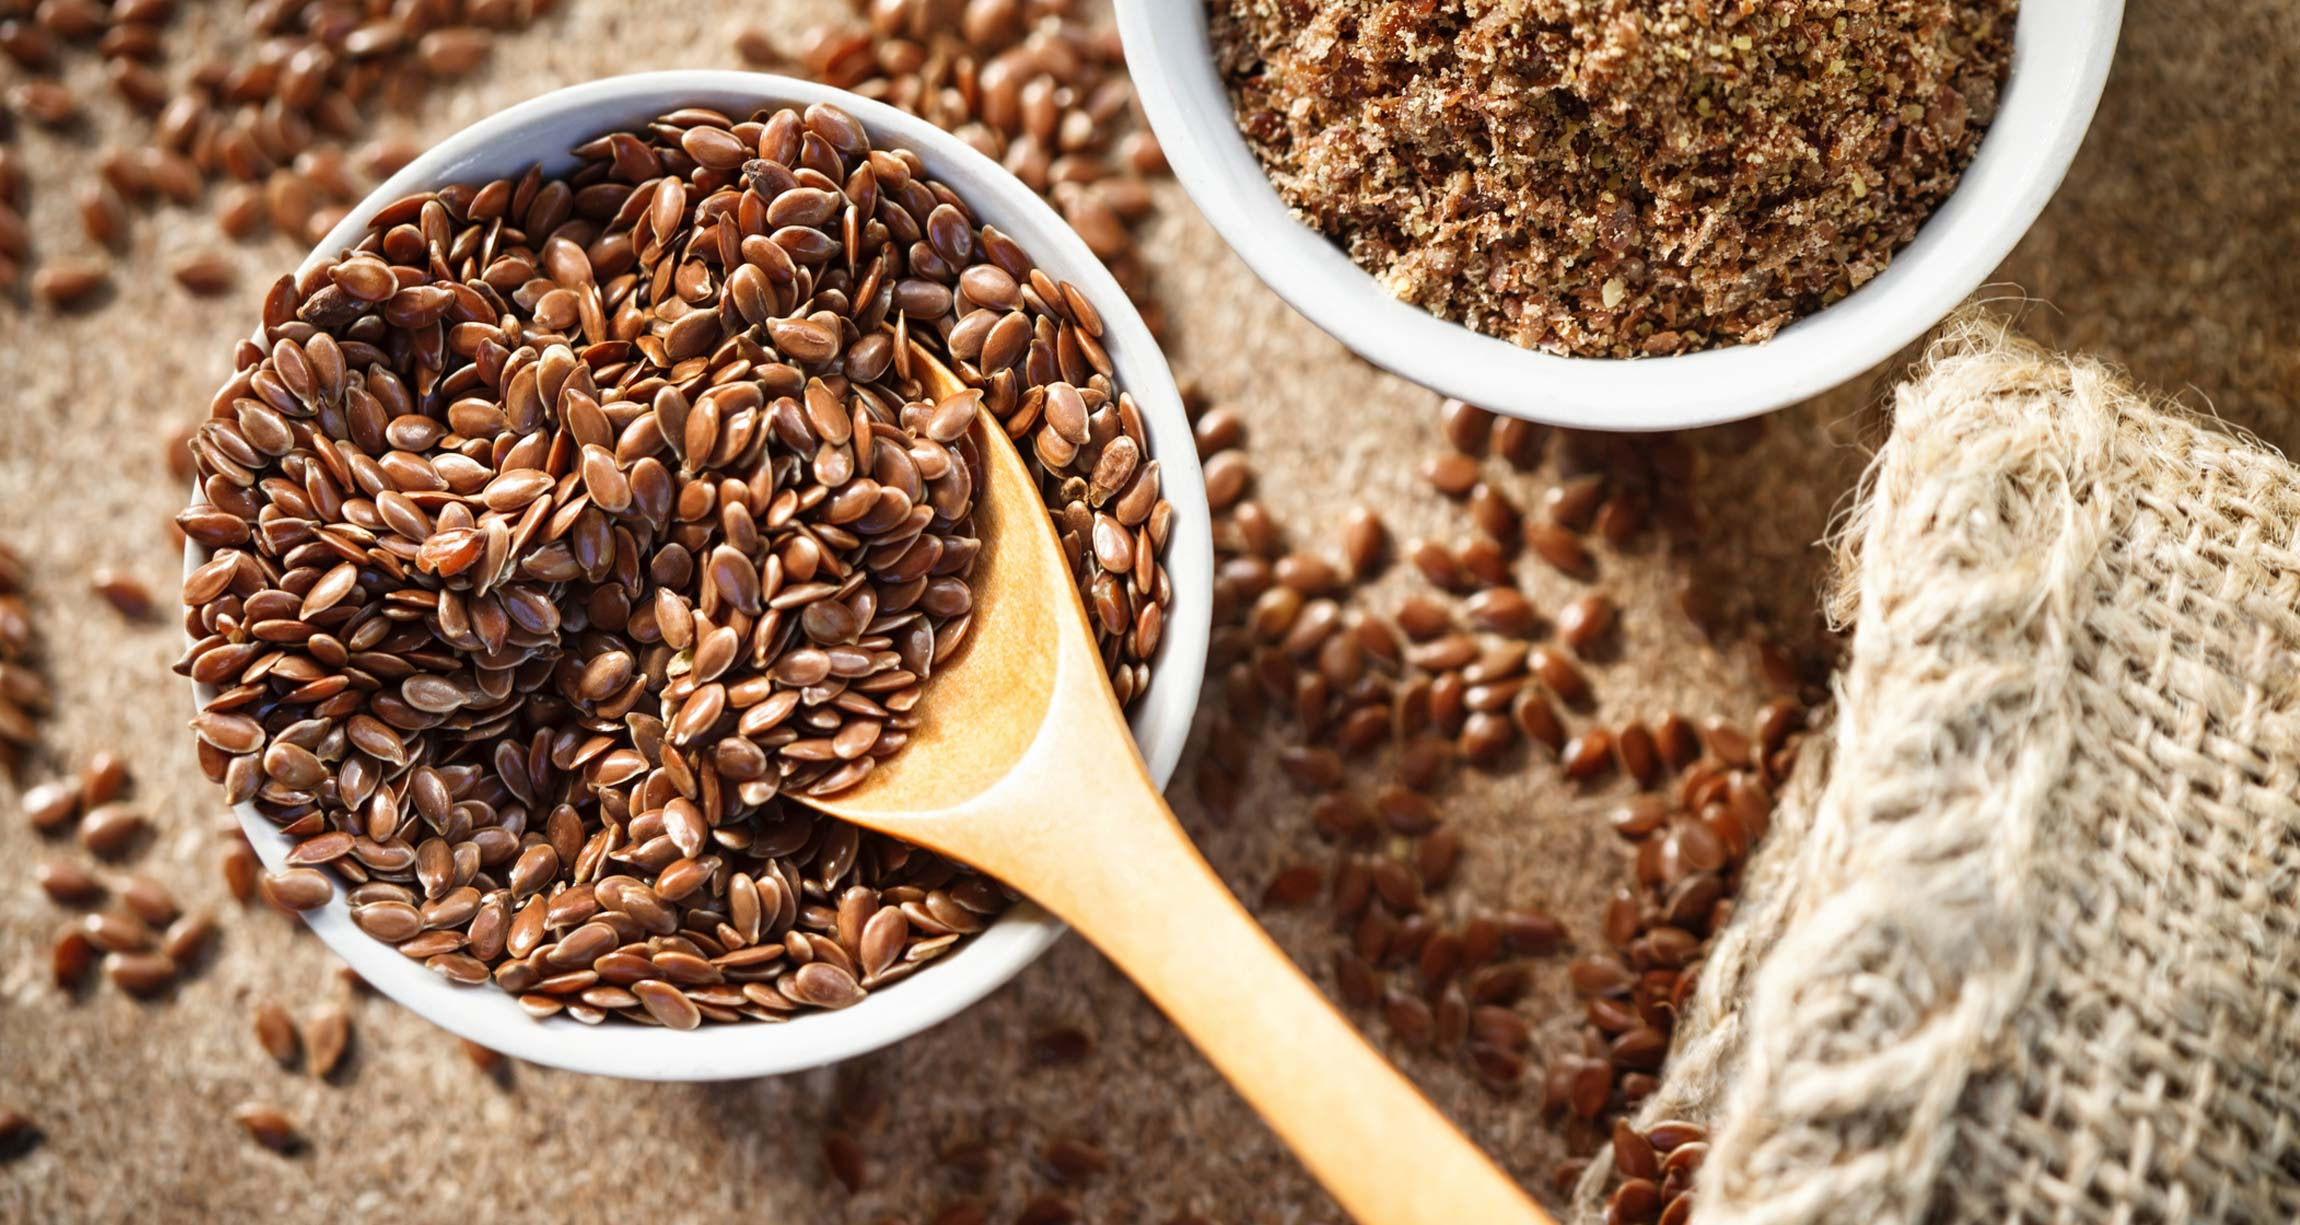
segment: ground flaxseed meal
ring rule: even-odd
[[[1439,5],[1383,0],[1210,0],[1214,44],[1244,132],[1283,198],[1404,301],[1527,347],[1582,356],[1662,355],[1768,338],[1784,324],[1838,300],[1876,275],[1954,187],[1992,116],[2010,59],[2015,0],[1913,0],[1909,3],[1772,6],[1714,0],[1487,0]]]

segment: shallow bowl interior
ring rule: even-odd
[[[700,104],[743,118],[758,107],[832,102],[862,120],[877,145],[916,150],[930,172],[972,205],[979,219],[1014,237],[1052,277],[1081,285],[1100,312],[1118,380],[1139,402],[1176,518],[1166,561],[1176,594],[1150,688],[1130,712],[1135,737],[1153,777],[1164,785],[1184,748],[1205,665],[1211,606],[1212,556],[1206,499],[1190,426],[1161,352],[1116,282],[1047,204],[996,164],[928,123],[840,90],[774,75],[720,71],[633,74],[563,89],[507,109],[443,140],[376,189],[306,258],[305,269],[357,242],[373,213],[394,200],[443,185],[517,176],[535,162],[552,174],[573,164],[569,149],[603,132],[633,126],[680,106]],[[710,1026],[687,1032],[624,1024],[589,1027],[561,1016],[536,1022],[499,989],[456,987],[355,928],[339,893],[335,900],[305,916],[312,929],[375,988],[459,1036],[531,1062],[596,1074],[651,1080],[723,1080],[781,1073],[839,1061],[908,1037],[961,1011],[1011,978],[1061,936],[1063,926],[1034,905],[1021,904],[937,964],[840,1012],[804,1014],[787,1023]],[[267,866],[280,867],[290,842],[248,804],[236,814]],[[205,558],[196,547],[187,549],[187,570]]]
[[[1428,388],[1510,415],[1563,426],[1615,430],[1671,430],[1733,420],[1789,405],[1854,378],[1919,337],[1980,286],[2033,222],[2059,184],[2089,124],[2114,52],[2123,0],[2021,0],[2013,61],[1998,113],[1958,188],[1885,271],[1844,300],[1786,327],[1768,342],[1659,358],[1613,359],[1568,357],[1532,351],[1443,320],[1395,299],[1326,237],[1298,220],[1274,190],[1242,136],[1209,44],[1207,0],[1117,0],[1119,23],[1134,84],[1173,171],[1200,210],[1255,273],[1303,315],[1368,360]]]

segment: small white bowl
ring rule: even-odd
[[[1165,557],[1176,593],[1150,687],[1132,709],[1131,726],[1150,773],[1163,787],[1183,751],[1199,693],[1210,632],[1213,563],[1206,498],[1192,431],[1163,355],[1119,285],[1052,208],[996,163],[923,120],[838,89],[773,75],[726,71],[637,73],[566,88],[509,108],[447,137],[377,188],[320,243],[298,273],[358,242],[375,211],[401,197],[453,183],[515,177],[537,161],[551,174],[574,164],[569,149],[603,132],[635,126],[682,105],[706,106],[743,118],[759,107],[830,102],[861,120],[879,146],[908,148],[973,207],[978,219],[1014,237],[1051,276],[1080,284],[1100,312],[1118,383],[1139,402],[1177,523]],[[708,1026],[687,1032],[620,1023],[590,1027],[563,1017],[534,1020],[494,986],[455,987],[352,925],[340,888],[335,900],[303,916],[318,935],[372,986],[435,1024],[479,1044],[530,1062],[600,1075],[659,1081],[729,1080],[791,1072],[858,1056],[925,1030],[991,993],[1051,946],[1065,928],[1036,905],[1022,903],[931,967],[842,1011],[803,1014],[788,1023]],[[248,804],[236,814],[266,865],[279,869],[291,843]],[[187,572],[206,557],[195,545],[187,549]]]
[[[1787,406],[1854,378],[1920,336],[1980,285],[2031,225],[2064,176],[2094,112],[2116,44],[2123,0],[2021,0],[2013,61],[1998,111],[1961,183],[1884,272],[1836,304],[1791,324],[1767,341],[1673,356],[1631,359],[1575,358],[1529,350],[1450,322],[1394,298],[1329,239],[1297,218],[1278,195],[1236,127],[1232,102],[1210,49],[1206,0],[1117,0],[1119,25],[1132,78],[1174,174],[1216,230],[1261,279],[1308,319],[1368,360],[1428,388],[1513,416],[1563,426],[1622,431],[1684,428],[1732,420]]]

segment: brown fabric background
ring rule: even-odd
[[[1189,1210],[1226,1222],[1332,1222],[1339,1213],[1136,992],[1073,939],[988,1002],[919,1039],[828,1072],[711,1087],[611,1083],[521,1067],[499,1082],[476,1078],[448,1037],[374,996],[355,1004],[355,1057],[339,1086],[273,1068],[248,1036],[246,1006],[261,994],[301,1000],[332,989],[328,954],[283,918],[231,908],[214,870],[216,800],[186,751],[173,624],[128,627],[84,595],[90,569],[110,562],[171,593],[178,567],[161,527],[179,497],[161,466],[160,438],[200,411],[266,279],[298,253],[284,240],[237,249],[244,282],[232,298],[197,304],[166,278],[164,250],[220,242],[206,214],[168,209],[140,223],[108,303],[61,317],[18,298],[0,303],[0,535],[26,555],[59,704],[34,779],[103,746],[128,754],[159,832],[141,861],[189,902],[228,914],[212,961],[167,1004],[140,1005],[104,987],[67,1002],[45,980],[45,944],[61,920],[19,866],[0,879],[0,1100],[37,1118],[44,1142],[0,1168],[0,1221],[266,1219],[698,1219],[734,1211],[767,1222],[925,1220],[974,1183],[934,1161],[938,1147],[975,1134],[999,1155],[983,1189],[1004,1221],[1049,1182],[1029,1160],[1049,1138],[1074,1134],[1103,1142],[1114,1163],[1077,1196],[1084,1220],[1161,1222]],[[2137,3],[2099,121],[2064,190],[1997,280],[2038,300],[2021,325],[2046,343],[2094,351],[2289,448],[2300,442],[2300,113],[2288,91],[2300,63],[2300,11],[2280,0],[2234,0],[2209,6]],[[1357,362],[1260,287],[1168,185],[1152,231],[1176,372],[1247,415],[1264,499],[1303,541],[1325,541],[1355,499],[1380,505],[1400,537],[1466,534],[1462,513],[1417,482],[1410,459],[1438,445],[1436,398]],[[1697,478],[1709,521],[1699,549],[1673,556],[1654,545],[1602,560],[1600,583],[1625,605],[1623,660],[1594,670],[1606,713],[1623,719],[1670,708],[1747,718],[1758,703],[1750,648],[1707,644],[1676,607],[1682,583],[1707,584],[1732,613],[1812,646],[1822,555],[1812,547],[1862,465],[1879,386],[1873,379],[1775,417],[1752,449],[1712,445]],[[834,11],[830,3],[637,5],[569,0],[562,13],[501,44],[489,66],[387,129],[440,134],[512,101],[609,71],[734,63],[718,46],[737,29]],[[1547,765],[1517,763],[1501,776],[1457,782],[1445,803],[1471,848],[1446,905],[1547,904],[1587,934],[1625,859],[1597,819],[1612,791],[1571,792]],[[1303,803],[1264,770],[1226,825],[1213,826],[1180,785],[1176,803],[1218,869],[1249,898],[1312,840]],[[1490,1095],[1453,1062],[1413,1054],[1403,1065],[1465,1128],[1544,1194],[1559,1144],[1527,1099]],[[44,251],[81,248],[71,198],[100,142],[23,130],[12,139],[36,173],[32,225]],[[863,1086],[885,1103],[857,1132],[870,1156],[865,1191],[851,1199],[823,1172],[822,1131]],[[300,1119],[313,1151],[283,1159],[247,1143],[225,1114],[249,1095],[274,1099]],[[1322,977],[1337,938],[1313,912],[1269,915],[1278,939]],[[1095,1053],[1067,1068],[1033,1064],[1029,1036],[1055,1022],[1093,1033]],[[0,862],[24,866],[48,852],[13,813],[13,788],[0,783]],[[1575,1013],[1555,961],[1525,1008],[1565,1034]],[[195,10],[171,44],[189,62],[211,21]],[[1527,569],[1528,591],[1553,608],[1572,588]],[[115,114],[98,72],[81,65],[71,82]],[[1506,479],[1523,504],[1549,483],[1539,475]],[[1382,604],[1410,586],[1394,573],[1373,598]],[[1255,757],[1266,761],[1284,733],[1263,733]]]

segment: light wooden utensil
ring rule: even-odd
[[[828,813],[952,856],[1004,880],[1079,930],[1152,998],[1291,1147],[1342,1206],[1366,1225],[1503,1225],[1550,1222],[1541,1210],[1360,1037],[1243,909],[1194,848],[1148,777],[1106,678],[1079,597],[1031,475],[995,420],[983,413],[976,432],[986,476],[974,519],[982,545],[973,579],[975,605],[969,642],[926,686],[918,738],[854,789],[814,804]],[[964,386],[933,358],[912,346],[911,371],[937,400]]]

